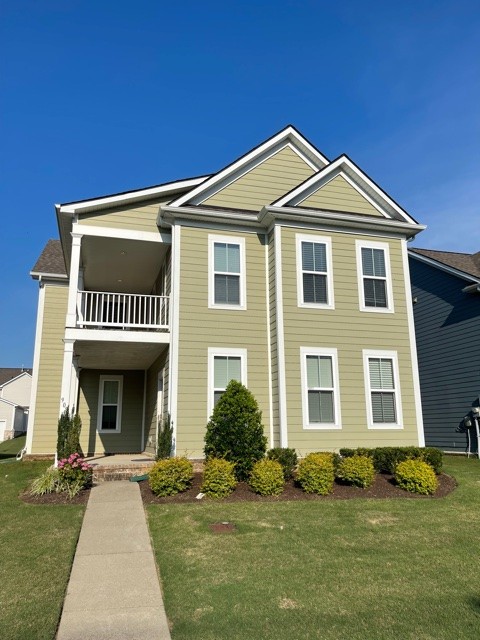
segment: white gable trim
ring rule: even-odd
[[[326,177],[334,173],[334,178],[341,170],[345,178],[349,176],[350,182],[364,197],[368,195],[371,203],[385,215],[391,217],[400,216],[402,219],[411,224],[417,224],[415,221],[365,174],[346,156],[342,155],[326,167],[300,185],[296,188],[273,203],[275,207],[295,206],[306,198],[318,189],[318,184],[322,184]],[[382,208],[376,201],[377,199],[385,205]]]
[[[311,168],[317,171],[328,164],[328,160],[292,127],[289,126],[213,176],[200,185],[172,202],[171,206],[181,206],[187,203],[199,204],[255,167],[282,149],[288,146],[304,160]]]

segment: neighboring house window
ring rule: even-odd
[[[241,349],[209,348],[208,353],[208,416],[210,416],[215,406],[231,380],[237,380],[246,386],[247,350]]]
[[[123,376],[100,376],[98,413],[97,428],[99,432],[110,433],[119,433],[121,429],[122,389],[123,391]]]
[[[240,238],[209,235],[209,307],[228,309],[246,309],[245,245],[244,238]]]
[[[390,267],[389,250],[389,246],[387,243],[365,242],[357,239],[356,243],[357,257],[357,265],[359,284],[359,291],[360,307],[361,311],[393,312],[393,304]]]
[[[337,349],[301,347],[300,351],[301,355],[302,404],[303,410],[303,425],[305,429],[320,428],[337,429],[341,428],[338,369],[337,358]]]
[[[364,368],[367,392],[367,411],[369,428],[402,428],[402,423],[397,352],[379,351],[364,351]]]
[[[327,237],[297,234],[296,238],[298,306],[334,309],[331,248],[331,239]]]

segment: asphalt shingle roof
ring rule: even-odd
[[[13,379],[20,375],[21,373],[26,372],[32,375],[32,369],[24,368],[0,368],[0,386]]]
[[[412,248],[410,251],[426,257],[463,272],[476,278],[480,278],[480,251],[473,254],[454,252],[450,252],[416,248]]]
[[[67,275],[62,248],[61,245],[60,240],[50,239],[47,243],[32,270],[35,273],[56,274]]]

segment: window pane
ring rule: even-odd
[[[320,372],[320,386],[333,388],[332,358],[328,356],[320,356],[319,360]]]
[[[235,273],[240,274],[240,246],[237,244],[227,244],[227,270],[231,273]]]
[[[302,269],[308,271],[327,272],[326,245],[321,243],[306,242],[302,242]]]
[[[314,256],[313,243],[309,242],[302,242],[302,270],[314,271]]]
[[[223,392],[224,391],[215,391],[214,394],[214,405],[215,407],[217,403],[221,396],[222,396]]]
[[[240,274],[240,246],[237,244],[214,243],[214,270],[217,271],[235,273]]]
[[[363,275],[367,275],[374,276],[373,257],[373,249],[369,248],[362,247],[361,251],[362,257],[362,261]]]
[[[331,391],[308,391],[309,423],[333,423],[334,421],[333,392]]]
[[[321,275],[303,273],[303,298],[305,303],[328,303],[327,288],[327,276]]]
[[[218,271],[227,272],[227,247],[226,243],[214,243],[214,270]]]
[[[372,249],[373,259],[373,275],[380,277],[386,277],[385,258],[385,253],[383,249]]]
[[[241,382],[241,357],[228,357],[228,378],[227,383],[233,379]]]
[[[307,385],[309,389],[312,388],[320,387],[320,373],[319,369],[318,356],[312,356],[306,356],[307,374]]]
[[[227,277],[229,276],[223,275],[215,274],[214,279],[215,292],[214,293],[214,300],[216,304],[221,304],[227,302]]]
[[[119,382],[114,380],[105,380],[103,390],[103,404],[117,404],[118,400],[118,388]]]
[[[116,430],[117,410],[117,406],[104,406],[102,412],[102,430]]]
[[[214,280],[215,284],[215,294],[214,298],[215,304],[225,304],[240,305],[240,276],[215,274]]]
[[[225,389],[228,383],[228,358],[223,356],[214,356],[214,388]]]
[[[332,360],[330,356],[316,356],[312,355],[310,356],[306,356],[307,372],[307,385],[309,389],[317,387],[328,388],[333,388],[333,381]]]
[[[369,361],[370,385],[372,388],[377,389],[381,388],[381,383],[380,362],[380,358],[370,358]]]
[[[365,306],[372,307],[380,307],[384,308],[387,307],[386,286],[386,280],[374,280],[366,278],[364,280],[364,286]]]
[[[393,364],[391,360],[387,359],[380,359],[381,389],[394,389]]]
[[[318,243],[314,243],[314,270],[316,271],[327,272],[326,251],[326,245]]]
[[[395,397],[394,393],[373,392],[372,395],[372,405],[373,423],[396,423],[395,402]]]

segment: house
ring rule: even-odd
[[[32,370],[23,368],[0,368],[0,441],[10,439],[17,436],[26,431],[27,427],[28,415],[30,401],[32,374]]]
[[[290,125],[214,174],[180,180],[142,189],[55,206],[61,240],[50,240],[31,273],[40,284],[33,380],[33,398],[27,448],[29,455],[53,454],[59,410],[75,406],[83,420],[82,447],[87,453],[154,452],[158,423],[168,411],[173,421],[176,453],[202,458],[206,424],[214,405],[232,377],[247,385],[259,402],[269,446],[295,447],[301,455],[313,450],[335,450],[342,446],[423,445],[423,430],[406,241],[424,229],[345,154],[331,161]]]
[[[474,434],[461,430],[463,418],[471,412],[472,408],[480,405],[480,252],[471,254],[412,248],[409,252],[412,292],[415,301],[414,312],[426,444],[436,446],[446,451],[463,452],[467,446],[467,437],[471,436],[472,450],[478,440]]]

